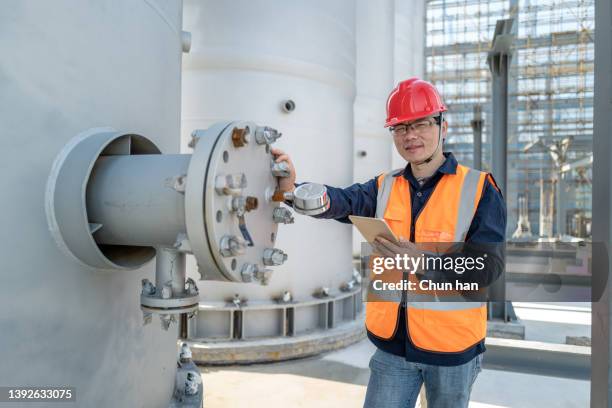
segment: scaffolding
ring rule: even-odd
[[[497,20],[512,17],[516,19],[513,60],[510,70],[508,163],[506,200],[508,205],[508,234],[516,230],[519,216],[519,203],[528,203],[527,212],[532,231],[536,236],[569,235],[587,238],[590,234],[591,202],[591,170],[593,122],[594,26],[594,0],[428,0],[427,4],[425,57],[427,78],[440,89],[449,108],[449,136],[446,149],[454,152],[459,161],[469,165],[473,160],[473,133],[471,123],[475,106],[481,105],[483,120],[483,170],[490,170],[491,146],[490,142],[491,122],[491,76],[486,61]],[[555,196],[553,232],[548,225],[539,225],[542,218],[540,203],[548,200],[551,194]],[[561,155],[557,148],[563,146],[567,148]]]

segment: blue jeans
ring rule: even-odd
[[[459,408],[468,406],[472,386],[481,368],[483,353],[466,363],[456,366],[439,366],[410,362],[401,357],[377,349],[370,361],[369,365],[371,372],[364,404],[364,408],[414,408],[421,386],[425,385],[428,408]]]

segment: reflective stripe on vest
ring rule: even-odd
[[[428,292],[408,291],[406,301],[406,321],[409,338],[417,348],[431,352],[454,353],[464,351],[484,339],[486,332],[486,302],[447,301],[456,299],[452,292],[445,292],[438,295]],[[414,229],[416,243],[439,242],[464,242],[482,194],[486,173],[459,165],[455,174],[446,174],[442,176],[417,219]],[[401,169],[379,176],[376,217],[385,219],[395,234],[405,239],[409,239],[411,226],[411,199],[409,182],[400,175]],[[399,306],[402,291],[386,292],[376,301],[368,301],[366,308],[366,326],[369,332],[382,339],[390,339],[397,329]],[[416,280],[415,276],[410,274],[409,279]]]

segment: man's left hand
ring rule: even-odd
[[[423,251],[418,249],[416,245],[410,241],[400,238],[400,242],[394,242],[386,239],[380,236],[378,236],[372,244],[375,252],[383,256],[395,258],[398,254],[403,258],[405,254],[407,257],[414,258],[421,257],[424,253]],[[419,263],[417,269],[412,272],[421,275],[423,272],[423,265]]]
[[[387,257],[394,257],[398,254],[403,257],[404,253],[405,254],[410,257],[417,257],[423,253],[417,249],[416,245],[408,240],[400,239],[399,243],[395,243],[380,236],[378,236],[373,243],[373,246],[377,253]]]

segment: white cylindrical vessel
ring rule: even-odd
[[[179,152],[182,5],[180,1],[136,0],[121,2],[102,2],[91,0],[7,1],[0,10],[0,84],[0,184],[4,191],[0,204],[0,255],[2,262],[0,293],[4,306],[0,314],[0,377],[3,386],[70,386],[76,389],[76,407],[164,407],[170,403],[175,382],[177,326],[166,332],[157,324],[143,325],[139,296],[143,277],[154,277],[154,263],[133,271],[101,271],[83,266],[60,250],[49,230],[44,205],[46,183],[56,156],[73,137],[89,128],[107,126],[146,135],[165,153]]]
[[[265,123],[284,133],[274,145],[290,154],[297,169],[298,181],[311,181],[337,186],[348,186],[352,183],[353,107],[355,91],[355,3],[348,0],[331,2],[321,1],[277,2],[244,0],[230,2],[186,1],[184,16],[185,29],[192,33],[192,49],[184,58],[182,128],[184,147],[193,129],[205,128],[215,121],[237,118]],[[347,225],[296,215],[294,225],[286,229],[280,226],[276,246],[288,254],[288,261],[274,271],[268,285],[201,282],[201,308],[193,337],[209,339],[213,337],[246,338],[299,334],[355,318],[355,290],[344,292],[339,289],[353,278],[351,251],[351,228]],[[240,322],[228,319],[228,306],[224,303],[235,296],[248,300],[250,306],[259,305],[257,311],[244,308]],[[318,302],[315,296],[323,288],[329,288],[329,304],[337,296],[344,297],[331,306]],[[276,307],[276,300],[289,291],[296,308]]]
[[[394,0],[371,1],[367,0],[358,0],[357,5],[356,31],[357,59],[356,74],[357,94],[354,105],[355,127],[354,154],[355,154],[353,175],[354,181],[362,183],[384,172],[391,170],[391,155],[394,148],[392,137],[384,126],[386,111],[386,99],[393,86],[393,55],[395,38],[394,25]],[[353,252],[359,255],[363,238],[355,228],[353,236]]]
[[[394,56],[393,60],[394,72],[394,82],[396,83],[414,76],[425,78],[425,35],[426,29],[425,25],[426,19],[426,0],[415,0],[411,1],[395,0],[395,27]],[[406,166],[406,162],[397,152],[394,146],[392,149],[392,169]]]

